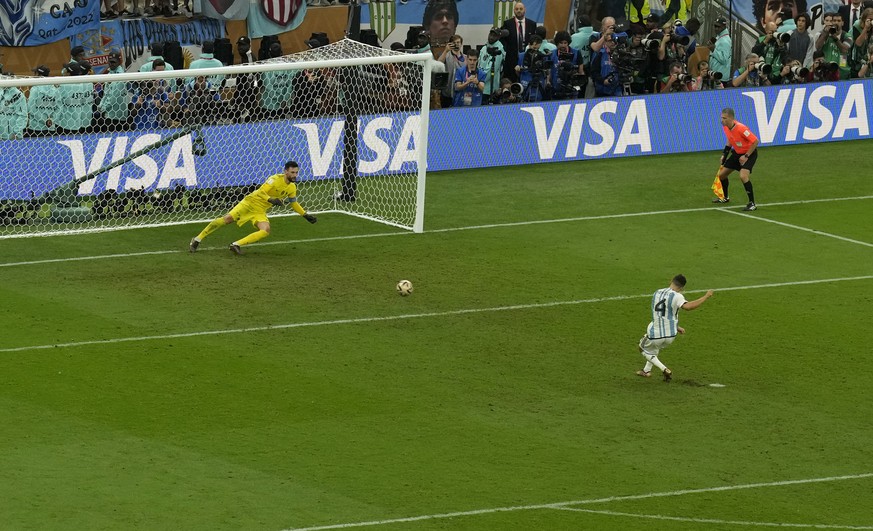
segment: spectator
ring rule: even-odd
[[[834,5],[828,7],[838,14],[843,20],[843,28],[852,28],[861,17],[864,9],[864,6],[862,0],[849,0],[848,4],[841,1],[836,2]],[[824,12],[831,12],[827,8]]]
[[[445,65],[446,72],[456,73],[458,69],[465,65],[466,59],[462,51],[463,45],[463,38],[459,35],[453,35],[437,60]],[[441,92],[441,107],[446,108],[451,106],[454,100],[455,82],[454,73],[452,76],[448,76],[445,84],[440,88]]]
[[[730,79],[730,70],[732,62],[732,40],[727,28],[727,19],[723,17],[718,17],[714,22],[714,29],[716,33],[715,41],[711,46],[712,53],[709,58],[709,64],[710,68],[713,73],[717,72],[721,74],[723,80]]]
[[[796,29],[792,32],[788,43],[787,56],[788,60],[796,60],[801,62],[801,64],[806,65],[811,63],[811,57],[814,50],[813,43],[808,31],[810,24],[810,17],[805,13],[800,13],[795,20]]]
[[[526,10],[525,5],[521,2],[515,2],[513,11],[515,16],[503,22],[502,29],[507,30],[503,35],[502,40],[506,54],[506,60],[504,63],[503,75],[508,78],[514,81],[518,80],[518,73],[515,67],[519,65],[518,60],[521,53],[525,50],[528,43],[528,38],[535,33],[536,27],[536,21],[526,18]]]
[[[56,117],[59,111],[58,85],[35,85],[30,88],[27,109],[29,116],[27,135],[33,137],[45,136],[54,133],[56,129]],[[47,78],[50,74],[50,69],[43,64],[33,70],[36,75]]]
[[[484,99],[488,103],[494,103],[494,95],[498,94],[500,86],[500,77],[505,59],[506,53],[500,38],[504,30],[494,27],[489,32],[487,43],[480,51],[480,55],[478,67],[483,70],[486,74],[485,88],[483,92]]]
[[[0,140],[13,140],[23,138],[25,130],[28,124],[28,102],[21,90],[16,87],[0,87]]]
[[[103,84],[102,95],[99,102],[98,107],[102,114],[102,131],[116,131],[126,129],[130,118],[129,106],[131,102],[131,98],[126,82],[107,82]],[[108,75],[121,74],[125,72],[122,62],[121,54],[117,52],[111,52],[108,57]]]
[[[454,98],[453,105],[456,107],[463,107],[480,106],[482,101],[482,96],[485,86],[486,75],[484,71],[478,68],[479,51],[472,47],[466,55],[466,64],[458,68],[455,73]]]
[[[166,89],[167,85],[160,80],[148,80],[142,85],[142,89],[133,97],[132,104],[135,111],[134,123],[135,129],[154,129],[163,127],[166,119],[169,115],[171,102]],[[157,72],[164,71],[167,66],[162,58],[157,58],[152,63],[153,71]]]
[[[58,94],[59,109],[56,122],[59,132],[73,134],[82,133],[89,129],[92,123],[95,99],[94,94],[94,87],[92,83],[72,83],[59,85]],[[77,62],[73,61],[64,66],[62,74],[70,76],[80,76],[89,74],[91,70],[90,64],[86,61]]]

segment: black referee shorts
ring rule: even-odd
[[[758,151],[756,150],[750,155],[744,164],[741,164],[739,159],[741,155],[737,153],[732,149],[726,158],[723,165],[725,167],[737,171],[743,170],[743,169],[747,170],[751,173],[757,159]]]

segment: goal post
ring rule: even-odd
[[[221,216],[273,174],[281,173],[286,160],[299,162],[298,201],[311,213],[342,213],[417,232],[423,231],[432,54],[402,54],[347,39],[324,46],[255,63],[208,69],[36,77],[1,76],[2,108],[0,115],[0,238],[74,233],[202,222]],[[274,207],[270,216],[293,215],[291,208]]]

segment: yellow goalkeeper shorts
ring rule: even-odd
[[[258,223],[269,221],[266,213],[266,209],[252,204],[252,203],[245,199],[242,199],[229,213],[236,222],[239,227],[251,222],[256,228]]]

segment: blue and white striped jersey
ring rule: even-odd
[[[654,293],[652,300],[652,320],[647,330],[647,335],[649,339],[659,339],[676,336],[678,332],[678,311],[686,301],[684,295],[668,287],[659,290]]]

